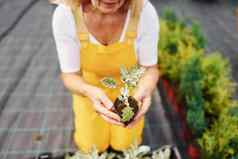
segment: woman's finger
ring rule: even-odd
[[[118,115],[115,113],[109,110],[103,106],[100,102],[101,101],[95,101],[94,104],[96,111],[99,112],[99,113],[104,115],[110,118],[114,119],[118,121],[120,121],[120,119],[119,115]]]
[[[115,125],[124,126],[124,124],[113,119],[109,118],[106,116],[102,114],[100,114],[101,117],[108,122],[114,124]]]
[[[151,97],[147,97],[143,99],[141,108],[135,118],[136,121],[138,119],[145,114],[148,110],[151,104]]]
[[[136,124],[136,123],[140,121],[143,116],[141,116],[135,120],[133,120],[130,124],[125,127],[128,128],[129,128],[129,129],[134,127]]]
[[[132,128],[140,119],[141,121],[141,119],[145,114],[148,110],[151,104],[151,97],[146,97],[148,98],[144,98],[144,100],[143,100],[141,108],[138,113],[134,119],[127,127],[128,128]]]
[[[105,95],[102,95],[100,98],[101,101],[106,108],[110,110],[113,106],[113,104],[109,98]]]

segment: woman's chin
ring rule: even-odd
[[[114,13],[118,11],[119,7],[114,7],[106,6],[102,6],[98,8],[100,12],[106,14],[110,14]]]

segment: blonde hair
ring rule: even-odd
[[[77,8],[79,6],[84,3],[91,3],[91,0],[64,0],[66,4],[73,8]],[[123,8],[128,9],[129,6],[132,6],[130,7],[135,6],[136,6],[136,1],[138,0],[127,0],[125,4],[124,5],[125,7]]]
[[[64,0],[66,1],[66,5],[67,4],[73,8],[80,6],[80,5],[82,2],[82,0]]]

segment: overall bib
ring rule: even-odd
[[[136,7],[131,8],[131,15],[129,24],[126,32],[124,41],[111,44],[106,46],[102,45],[93,44],[89,42],[89,34],[83,21],[82,10],[79,6],[77,9],[72,10],[74,15],[77,29],[77,35],[80,42],[80,56],[81,72],[80,74],[85,81],[90,84],[101,88],[112,101],[113,102],[119,94],[122,83],[120,79],[120,67],[123,66],[129,68],[137,64],[137,59],[134,44],[137,34],[137,26],[140,12],[142,5],[142,0],[137,0],[138,2]],[[92,103],[89,98],[78,94],[72,94],[74,118],[74,133],[73,135],[74,141],[78,148],[84,152],[90,152],[95,145],[99,152],[105,151],[110,146],[116,150],[123,150],[129,148],[133,144],[139,144],[142,142],[142,138],[144,123],[144,118],[141,119],[134,127],[130,129],[115,125],[109,123],[103,119],[96,113]],[[117,82],[117,88],[111,89],[104,87],[100,81],[103,77],[113,77]]]

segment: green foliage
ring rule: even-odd
[[[127,122],[131,120],[134,115],[134,112],[132,107],[128,106],[126,106],[122,111],[122,120],[121,118],[122,122]]]
[[[206,56],[207,57],[203,59],[202,68],[203,66],[203,75],[204,75],[203,79],[204,87],[203,89],[205,101],[205,107],[207,112],[213,116],[218,116],[222,111],[225,107],[229,107],[235,90],[235,85],[233,81],[232,82],[231,70],[227,60],[219,54],[217,53],[213,53]]]
[[[123,159],[150,159],[150,157],[143,157],[151,151],[150,147],[146,146],[143,145],[138,147],[137,144],[132,144],[129,149],[124,150],[123,153]]]
[[[198,49],[201,48],[205,48],[207,43],[207,42],[202,32],[200,25],[199,25],[196,23],[192,23],[192,36],[193,36],[195,37],[194,46],[195,47]]]
[[[202,138],[198,141],[204,152],[203,153],[203,158],[206,159],[211,159],[209,158],[218,159],[230,159],[234,156],[238,156],[238,115],[237,111],[238,109],[238,105],[227,108],[226,108],[219,117],[219,119],[214,123],[212,127],[203,134]]]
[[[139,80],[143,74],[145,70],[143,67],[135,66],[129,69],[126,69],[126,68],[122,66],[120,69],[121,79],[129,88],[133,88],[136,87],[139,81]]]
[[[78,151],[72,156],[71,156],[67,154],[65,157],[65,159],[108,159],[108,157],[106,157],[111,155],[109,154],[106,152],[105,152],[100,155],[99,154],[98,149],[97,151],[96,146],[93,146],[93,147],[90,153],[83,153],[82,151]]]
[[[181,49],[178,48],[182,46],[182,48],[192,46],[192,48],[194,48],[198,50],[203,49],[205,48],[207,43],[200,26],[199,24],[195,22],[188,19],[186,19],[183,21],[178,19],[174,12],[167,8],[162,16],[163,17],[160,21],[160,35],[159,50],[162,52],[166,51],[165,52],[173,55],[179,53],[181,53]]]
[[[163,11],[163,15],[162,16],[165,21],[166,21],[167,25],[170,30],[174,30],[176,25],[177,25],[178,21],[179,22],[177,17],[175,13],[169,8],[167,8]]]
[[[206,44],[205,39],[199,26],[199,25],[191,21],[186,20],[182,21],[178,19],[174,13],[168,9],[164,11],[163,17],[160,21],[160,40],[158,45],[159,51],[159,65],[161,69],[162,74],[171,81],[178,82],[180,77],[181,67],[184,62],[189,57],[191,53],[195,51],[199,54],[203,54],[203,49]]]
[[[101,81],[104,86],[108,88],[116,88],[117,85],[116,80],[111,77],[106,77],[101,80]]]
[[[234,94],[236,86],[232,79],[231,72],[231,68],[228,61],[218,53],[213,53],[205,55],[204,50],[206,47],[207,42],[199,25],[190,19],[180,20],[171,10],[167,9],[160,20],[160,40],[158,45],[159,53],[158,59],[159,63],[160,71],[163,77],[169,80],[179,88],[177,93],[180,100],[183,100],[187,109],[187,121],[190,127],[193,131],[195,135],[200,136],[198,140],[201,147],[204,153],[204,158],[221,159],[233,159],[238,158],[238,136],[237,126],[238,124],[236,118],[238,111],[237,107],[234,108],[234,101],[232,98]]]
[[[150,150],[152,149],[148,146],[142,145],[143,146],[138,146],[133,144],[127,149],[122,152],[124,153],[117,153],[113,151],[111,152],[107,152],[107,151],[100,154],[99,153],[95,146],[93,148],[91,152],[89,153],[84,153],[80,151],[78,151],[72,156],[68,155],[64,158],[67,159],[170,159],[172,155],[171,146],[167,145],[153,151]]]
[[[194,54],[191,58],[187,60],[187,61],[182,67],[180,79],[179,91],[184,98],[187,108],[187,121],[190,127],[194,132],[194,134],[199,135],[201,135],[203,131],[204,131],[206,127],[206,123],[204,109],[203,110],[204,102],[204,101],[202,89],[202,77],[201,60],[201,56],[198,55],[200,54]]]

